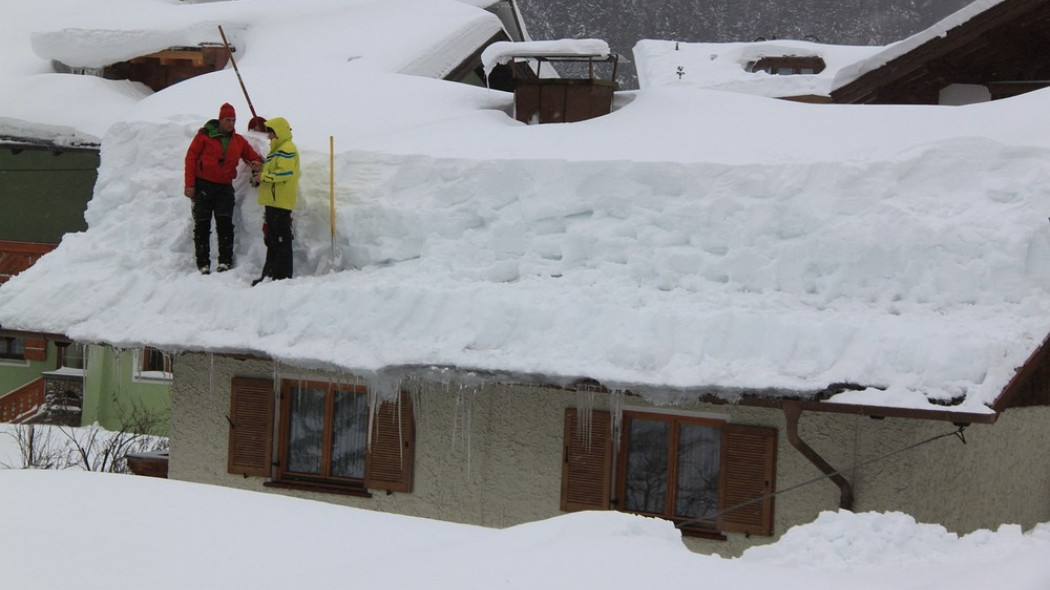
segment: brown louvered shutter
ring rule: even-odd
[[[411,492],[413,484],[414,448],[414,416],[410,396],[402,391],[399,402],[382,402],[373,420],[371,440],[366,458],[365,486],[370,489],[379,489],[398,492]]]
[[[265,379],[235,377],[231,383],[231,404],[228,455],[228,473],[250,476],[270,477],[271,473],[272,444],[274,412],[274,385],[272,380]]]
[[[47,341],[42,338],[26,338],[24,341],[24,359],[30,361],[47,361]]]
[[[719,511],[725,511],[718,520],[718,528],[723,531],[767,536],[772,534],[774,501],[771,497],[734,509],[732,508],[772,493],[775,489],[777,441],[777,432],[774,428],[727,424],[722,428],[721,455],[721,474],[719,490]]]
[[[607,510],[610,506],[610,488],[612,449],[612,426],[610,413],[606,411],[591,410],[589,431],[586,433],[580,418],[580,411],[570,407],[565,413],[564,428],[563,472],[560,508],[564,511],[593,510]]]

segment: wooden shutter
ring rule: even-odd
[[[411,492],[413,484],[414,448],[414,415],[410,396],[402,391],[399,402],[382,402],[373,420],[371,440],[366,458],[365,486],[370,489],[382,489],[398,492]]]
[[[593,510],[607,510],[610,506],[610,488],[612,449],[612,431],[611,416],[608,411],[591,410],[589,432],[584,432],[580,420],[580,411],[570,407],[565,414],[562,486],[560,508],[564,511]]]
[[[722,428],[721,453],[721,474],[719,490],[719,511],[727,511],[718,518],[718,528],[722,531],[768,536],[772,534],[774,501],[771,497],[733,509],[737,506],[772,493],[775,488],[777,433],[775,429],[763,427],[727,424]]]
[[[228,473],[249,476],[269,477],[271,473],[274,408],[274,385],[272,380],[236,377],[231,381],[231,402],[228,456]]]
[[[46,339],[40,338],[25,338],[23,342],[24,348],[24,359],[30,361],[47,361],[47,343]]]

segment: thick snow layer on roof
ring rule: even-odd
[[[1001,3],[1004,0],[977,0],[944,18],[925,30],[894,44],[889,45],[883,50],[857,62],[841,69],[837,73],[832,85],[833,90],[841,87],[852,82],[861,76],[884,65],[935,38],[944,36],[951,30],[967,22],[978,15]]]
[[[883,47],[845,46],[824,45],[805,41],[782,40],[747,43],[691,43],[655,40],[640,40],[633,49],[640,87],[675,86],[716,89],[772,97],[784,97],[809,95],[828,96],[836,74],[840,69],[881,51]],[[761,71],[748,71],[749,65],[764,57],[819,57],[825,64],[825,69],[818,74],[777,75]]]
[[[1045,220],[1050,174],[1050,124],[1044,121],[1050,90],[967,107],[814,105],[671,85],[623,94],[611,115],[573,124],[527,126],[512,119],[510,94],[430,79],[369,71],[340,60],[314,67],[296,62],[272,77],[274,64],[247,64],[241,69],[262,115],[288,117],[304,160],[300,202],[295,213],[295,279],[249,287],[262,265],[261,210],[243,176],[238,182],[236,266],[232,272],[202,277],[193,269],[189,201],[182,196],[182,160],[193,132],[227,100],[247,119],[232,70],[194,78],[143,99],[107,132],[87,232],[66,236],[59,248],[0,289],[0,324],[7,328],[62,332],[78,340],[179,350],[252,351],[294,364],[380,375],[407,367],[436,366],[569,380],[586,376],[669,404],[702,391],[818,391],[844,381],[864,388],[831,398],[848,403],[983,412],[1050,329],[1050,228]],[[272,31],[289,44],[314,34],[313,21]],[[334,138],[335,188],[329,186],[329,137]],[[336,235],[331,234],[329,194],[334,194]],[[248,133],[261,150],[266,140]]]
[[[486,5],[486,0],[302,0],[296,3],[294,13],[289,14],[287,2],[272,0],[230,1],[190,4],[160,0],[45,0],[35,3],[4,2],[10,17],[0,24],[0,32],[13,46],[0,59],[0,75],[5,78],[0,90],[0,115],[19,120],[10,126],[0,126],[0,135],[12,135],[15,127],[24,138],[37,124],[40,135],[47,135],[49,126],[68,126],[96,143],[108,127],[151,90],[144,86],[86,76],[53,76],[51,60],[76,68],[99,68],[173,47],[223,44],[219,25],[236,51],[234,56],[239,68],[263,67],[267,78],[281,78],[289,68],[307,67],[323,76],[326,68],[341,69],[349,63],[356,68],[442,78],[502,29],[498,17],[477,7]],[[61,107],[41,94],[68,98]],[[245,78],[250,90],[254,80]]]
[[[289,13],[287,1],[263,0],[184,5],[165,2],[123,0],[127,6],[108,7],[97,17],[85,19],[80,13],[70,14],[65,25],[60,19],[51,29],[32,34],[33,49],[39,56],[75,67],[101,67],[172,47],[223,44],[218,28],[222,25],[229,41],[238,50],[235,57],[239,65],[324,63],[357,60],[376,69],[442,78],[454,64],[431,69],[433,54],[451,54],[461,60],[500,30],[498,17],[481,9],[451,0],[312,0],[297,2],[294,12]],[[309,37],[290,39],[282,33],[290,29],[310,30]]]
[[[0,104],[4,105],[0,119],[0,136],[30,140],[37,139],[60,145],[98,145],[111,123],[125,116],[141,100],[153,92],[145,85],[125,80],[107,80],[93,76],[79,76],[56,74],[40,74],[21,78],[0,88]],[[60,100],[64,97],[67,102],[61,107],[56,107],[56,99]]]
[[[481,59],[486,74],[490,73],[496,65],[507,63],[515,58],[534,57],[558,57],[571,58],[606,57],[610,55],[610,48],[605,40],[595,39],[561,39],[559,40],[515,42],[498,42],[491,45],[483,51]]]

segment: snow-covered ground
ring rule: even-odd
[[[776,543],[755,547],[736,560],[690,553],[671,522],[612,512],[577,513],[500,530],[393,515],[285,497],[177,481],[79,470],[19,470],[20,453],[15,425],[0,424],[0,559],[0,587],[47,589],[78,587],[115,589],[149,587],[162,589],[329,587],[346,579],[364,587],[399,589],[424,585],[439,588],[608,588],[695,588],[698,580],[717,580],[719,587],[754,589],[776,586],[785,590],[851,589],[980,590],[995,587],[1017,590],[1042,590],[1050,586],[1050,524],[1041,524],[1026,532],[1013,524],[960,536],[900,513],[824,512],[812,523],[790,529]],[[55,447],[75,448],[56,427],[37,426],[39,436]],[[90,429],[71,429],[73,436],[85,435]]]
[[[96,424],[78,427],[0,423],[0,469],[76,469],[81,470],[126,472],[125,456],[130,453],[167,452],[169,439],[130,431],[118,432],[105,429]]]
[[[822,513],[812,524],[793,528],[776,544],[754,548],[735,560],[696,554],[686,549],[676,529],[667,521],[611,512],[582,512],[499,530],[380,513],[279,496],[147,477],[70,471],[0,470],[0,585],[12,588],[172,589],[251,588],[259,589],[353,587],[390,590],[420,587],[448,589],[566,590],[584,588],[635,590],[639,588],[688,589],[711,585],[742,590],[776,587],[783,590],[931,590],[1044,589],[1050,586],[1050,527],[1044,524],[1027,533],[1008,526],[959,538],[938,526],[918,523],[903,514]]]

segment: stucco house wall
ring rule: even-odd
[[[264,478],[230,475],[226,472],[231,382],[232,377],[295,378],[319,376],[264,361],[195,354],[181,354],[175,362],[171,422],[170,478],[290,495],[356,507],[500,528],[560,515],[564,411],[570,407],[610,408],[610,404],[642,409],[649,407],[638,397],[515,386],[485,386],[479,389],[416,383],[405,384],[416,405],[416,454],[413,493],[377,493],[367,498],[266,487]],[[806,412],[800,420],[800,436],[853,483],[857,511],[904,511],[924,522],[941,523],[960,534],[1009,522],[1029,526],[1050,519],[1050,463],[1040,452],[1050,441],[1048,408],[1011,410],[994,425],[974,425],[965,431],[966,444],[952,435],[855,469],[851,467],[955,429],[951,423],[909,419],[874,419],[864,416]],[[751,545],[770,542],[794,525],[811,521],[821,511],[838,509],[839,488],[824,479],[776,497],[774,537],[730,535],[726,541],[686,538],[693,550],[735,556]],[[819,477],[821,473],[787,442],[783,412],[774,409],[702,404],[673,410],[727,416],[734,422],[774,427],[778,430],[777,490]]]

